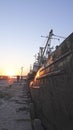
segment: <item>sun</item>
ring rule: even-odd
[[[14,71],[10,70],[9,70],[6,72],[7,76],[11,77],[15,75]]]
[[[21,73],[14,68],[7,68],[3,70],[3,75],[5,75],[9,77],[13,77],[19,75],[21,75],[19,74]]]

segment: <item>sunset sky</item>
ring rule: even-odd
[[[29,69],[30,69],[30,65],[32,65],[34,61],[34,55],[37,54],[40,46],[45,46],[45,39],[41,38],[41,35],[43,35],[47,36],[49,33],[50,29],[53,29],[54,33],[58,35],[60,35],[66,37],[71,33],[73,32],[73,0],[0,0],[0,75],[3,74],[8,74],[10,73],[14,75],[16,74],[20,74],[22,65],[24,68],[24,74],[28,73]]]

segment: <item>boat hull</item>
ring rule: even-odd
[[[55,75],[51,77],[47,77],[47,79],[49,83],[50,84],[43,85],[37,88],[32,88],[30,89],[31,91],[32,98],[34,103],[36,114],[37,117],[41,119],[43,126],[47,129],[53,130],[57,129],[59,130],[63,130],[67,129],[66,130],[71,128],[72,130],[73,126],[73,122],[72,124],[73,120],[73,74],[69,75],[71,76],[64,74],[58,74],[60,75]]]
[[[60,51],[61,49],[61,55],[49,65],[43,65],[46,66],[42,69],[38,71],[39,76],[37,76],[37,73],[33,81],[33,85],[31,86],[30,87],[31,94],[32,96],[32,101],[33,99],[36,115],[36,117],[41,119],[43,125],[45,130],[72,130],[73,128],[73,34],[69,36],[59,48]],[[55,51],[54,55],[58,51]],[[71,42],[68,42],[69,41]]]

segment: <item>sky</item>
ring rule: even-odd
[[[24,75],[28,73],[30,69],[30,66],[33,65],[33,64],[35,60],[34,55],[38,53],[40,45],[41,46],[45,46],[45,38],[41,38],[41,35],[47,36],[48,35],[50,30],[53,29],[54,34],[55,34],[66,37],[71,33],[73,32],[73,0],[0,0],[0,75],[5,75],[10,73],[13,74],[20,74],[21,72],[21,67],[25,67],[23,69],[23,73]]]

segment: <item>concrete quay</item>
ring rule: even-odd
[[[0,85],[0,130],[33,130],[32,126],[32,122],[30,112],[30,104],[32,104],[30,96],[28,94],[28,89],[26,85],[24,85],[24,83],[14,83],[10,86],[7,86],[3,87],[3,90]]]

